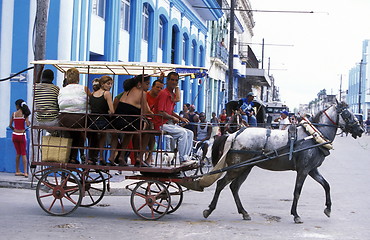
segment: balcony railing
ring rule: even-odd
[[[227,48],[221,43],[216,41],[214,42],[213,43],[213,49],[212,47],[211,57],[217,58],[221,60],[224,64],[228,65],[228,60],[229,54]]]

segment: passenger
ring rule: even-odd
[[[54,74],[52,70],[46,68],[42,74],[41,83],[37,83],[35,86],[34,96],[36,121],[32,122],[34,126],[59,126],[58,116],[59,112],[58,99],[59,91],[60,91],[59,87],[54,85],[53,82],[54,78]]]
[[[153,108],[155,104],[157,97],[160,91],[163,89],[164,85],[163,81],[162,81],[158,79],[153,82],[152,87],[150,91],[147,91],[147,101],[150,109],[153,110]]]
[[[124,91],[118,102],[115,114],[130,115],[135,115],[133,116],[124,116],[118,117],[113,121],[113,125],[115,129],[125,131],[136,131],[144,129],[149,125],[147,124],[142,125],[144,126],[140,126],[141,119],[140,117],[141,113],[146,114],[152,114],[147,103],[145,91],[147,91],[149,87],[150,79],[148,76],[144,76],[144,81],[142,81],[144,75],[139,75],[133,78],[127,79],[124,83]],[[131,140],[133,140],[133,146],[135,147],[140,146],[138,137],[133,138],[133,134],[124,134],[123,140],[121,144],[123,149],[127,147]],[[142,161],[136,156],[135,166],[150,166]],[[124,159],[124,154],[120,154],[119,165],[122,166],[127,166],[127,163]],[[142,105],[144,109],[141,109]],[[142,104],[142,100],[144,101]]]
[[[88,96],[92,95],[91,94],[88,88],[84,86],[79,84],[79,72],[76,68],[72,68],[67,70],[66,75],[66,79],[67,85],[60,90],[58,98],[58,102],[60,110],[59,121],[60,125],[64,127],[73,128],[85,128],[85,116],[88,112],[87,105]],[[85,139],[85,133],[82,131],[68,131],[72,139],[72,146],[77,148],[72,148],[71,150],[69,163],[78,163],[77,158],[78,149],[80,150],[80,157],[83,163],[85,160],[85,156],[83,147]]]
[[[280,112],[281,116],[273,121],[278,122],[279,122],[279,128],[280,130],[284,130],[287,129],[287,128],[290,124],[289,117],[288,119],[289,113],[286,111],[282,111]]]
[[[167,76],[167,87],[158,94],[157,100],[154,106],[154,113],[161,116],[154,116],[154,126],[157,131],[161,128],[174,138],[176,140],[178,140],[178,146],[180,162],[182,164],[188,164],[193,162],[188,161],[191,153],[192,147],[192,143],[194,135],[193,132],[180,126],[176,125],[180,120],[188,124],[189,120],[185,118],[181,117],[174,112],[175,101],[175,95],[174,91],[178,84],[179,78],[178,73],[174,72],[170,72]]]
[[[147,91],[147,101],[150,108],[152,112],[159,93],[163,88],[164,86],[163,80],[164,74],[162,73],[160,78],[156,80],[153,82],[152,87],[150,91]],[[144,143],[144,146],[148,145],[148,153],[145,159],[147,159],[144,161],[148,164],[152,164],[152,151],[154,150],[155,142],[155,137],[153,134],[149,134],[147,139],[148,143]],[[150,129],[154,129],[154,126],[150,126]]]
[[[23,176],[28,177],[27,164],[26,148],[27,148],[26,136],[25,123],[28,128],[30,126],[30,122],[28,117],[31,113],[27,105],[23,99],[18,99],[15,103],[17,111],[12,114],[10,119],[9,128],[13,130],[12,139],[14,146],[16,150],[16,169],[15,176]],[[20,172],[20,155],[22,158],[24,173]],[[13,125],[14,122],[14,127]]]
[[[210,124],[207,122],[206,121],[206,117],[204,112],[201,112],[199,115],[200,122],[201,123],[196,126],[195,131],[196,141],[198,142],[196,148],[196,149],[201,148],[203,153],[202,156],[202,160],[204,159],[207,153],[209,144],[209,141],[211,137],[212,131],[212,124]]]
[[[240,108],[241,110],[243,120],[250,126],[255,127],[257,127],[257,120],[256,118],[254,108],[253,110],[254,105],[253,101],[255,96],[252,91],[247,94],[247,98],[243,98],[240,100],[241,106]]]
[[[97,85],[95,81],[93,84],[94,91],[91,96],[89,100],[90,108],[92,114],[103,114],[101,115],[91,115],[91,124],[89,124],[89,128],[96,130],[103,130],[111,128],[110,125],[111,118],[106,114],[113,114],[114,112],[112,97],[110,90],[113,85],[113,79],[109,76],[102,76],[98,81]],[[89,146],[96,147],[95,140],[99,139],[98,147],[100,148],[100,156],[99,160],[101,165],[106,165],[107,163],[104,158],[102,149],[105,145],[106,139],[107,134],[102,132],[100,133],[93,132],[89,135],[92,135],[91,140],[92,145]],[[95,151],[91,151],[92,158],[87,162],[94,165],[97,161]],[[113,162],[111,165],[115,165]]]

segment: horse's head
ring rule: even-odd
[[[348,109],[348,105],[346,103],[342,102],[341,103],[337,103],[336,108],[336,110],[339,116],[339,120],[338,124],[341,129],[345,132],[347,133],[351,133],[352,137],[356,139],[357,137],[361,137],[361,136],[364,131],[363,127],[361,125],[355,115]]]

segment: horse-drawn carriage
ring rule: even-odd
[[[158,142],[155,152],[156,160],[152,167],[136,166],[111,166],[91,165],[81,162],[77,164],[67,162],[66,152],[76,147],[70,145],[67,140],[60,137],[55,137],[60,142],[44,143],[52,137],[45,136],[45,131],[80,131],[86,133],[100,131],[91,129],[87,125],[89,121],[85,120],[85,126],[78,128],[32,126],[32,143],[34,151],[31,164],[33,178],[37,179],[36,194],[37,200],[41,208],[48,213],[54,215],[66,215],[74,211],[80,206],[88,207],[96,204],[101,201],[105,193],[110,187],[111,170],[134,172],[138,173],[125,177],[139,181],[128,187],[131,191],[131,207],[137,215],[146,219],[158,219],[168,213],[176,212],[183,200],[183,186],[195,190],[201,191],[212,184],[225,172],[225,176],[217,182],[216,193],[208,209],[203,212],[204,217],[208,217],[215,208],[220,193],[227,184],[231,183],[231,188],[239,211],[245,219],[250,219],[249,215],[242,206],[238,194],[240,186],[247,177],[253,166],[257,166],[269,170],[293,170],[297,171],[297,177],[293,203],[291,212],[296,223],[301,222],[296,210],[298,200],[305,178],[309,175],[324,187],[326,194],[326,205],[325,214],[329,216],[331,207],[329,185],[319,173],[317,169],[322,163],[328,152],[328,147],[334,139],[338,127],[356,137],[361,136],[363,131],[357,120],[344,103],[338,103],[319,113],[314,119],[314,125],[307,121],[297,126],[293,126],[287,130],[272,130],[268,128],[241,128],[232,134],[222,136],[215,140],[212,149],[212,160],[215,167],[211,172],[187,177],[186,172],[198,168],[198,164],[188,165],[179,165],[176,160],[164,162],[164,154],[169,152],[163,149],[164,131],[140,129],[129,134],[137,134],[140,139],[143,134],[153,134],[157,136]],[[158,77],[161,72],[178,71],[182,75],[203,74],[205,69],[170,64],[166,65],[129,63],[81,62],[37,61],[33,64],[48,64],[54,66],[63,73],[74,66],[83,74],[107,74],[116,75],[123,74],[130,75],[147,74]],[[111,151],[108,146],[101,148],[93,148],[89,146],[82,146],[82,151],[97,150]],[[120,151],[135,151],[142,157],[147,150],[140,147],[136,150],[122,149],[112,149]],[[106,129],[104,133],[128,133],[124,131],[114,129]],[[65,154],[57,161],[51,158]]]
[[[166,150],[165,141],[166,135],[164,131],[145,128],[143,123],[151,116],[140,114],[140,124],[134,130],[117,129],[112,122],[119,120],[124,121],[128,126],[132,126],[134,120],[130,121],[130,115],[116,114],[95,114],[89,113],[89,107],[85,106],[86,112],[82,114],[80,118],[68,126],[62,124],[55,126],[37,123],[32,125],[32,147],[33,151],[31,166],[33,177],[37,179],[36,194],[37,200],[42,209],[53,215],[65,215],[70,213],[80,206],[92,206],[100,202],[106,191],[110,189],[110,171],[124,171],[140,173],[125,178],[142,180],[128,187],[132,191],[131,200],[131,206],[136,214],[147,219],[157,219],[168,213],[176,211],[182,201],[183,189],[177,182],[184,181],[192,181],[184,173],[188,171],[188,175],[204,171],[200,164],[200,156],[194,153],[195,163],[190,165],[180,165],[176,150]],[[170,64],[147,63],[97,62],[78,62],[45,60],[32,62],[34,64],[51,65],[64,74],[71,68],[76,68],[84,78],[86,88],[95,76],[110,75],[114,78],[120,75],[159,77],[161,73],[177,72],[180,77],[203,77],[206,72],[204,68],[193,67]],[[141,147],[144,135],[155,136],[157,148],[150,152],[154,159],[151,167],[144,166],[141,160],[138,165],[133,158],[131,164],[118,166],[112,162],[119,156],[113,157],[111,164],[98,165],[90,161],[90,153],[97,151],[103,153],[102,160],[115,152],[122,155],[128,152],[135,153],[138,158],[143,159],[148,150]],[[98,136],[93,133],[103,133],[107,135],[120,134],[123,139],[129,134],[137,136],[140,147],[135,146],[130,149],[126,147],[121,148],[106,144],[102,147],[90,144],[94,140],[87,136]],[[101,129],[94,127],[99,116],[109,120],[110,128]],[[39,108],[34,103],[33,119],[36,119],[37,114],[55,114],[51,110]],[[83,145],[78,146],[71,143],[75,137],[75,133],[82,133],[84,138]],[[69,155],[72,150],[81,152],[80,159],[71,161]],[[63,118],[59,112],[59,123]],[[38,89],[36,82],[34,92]]]

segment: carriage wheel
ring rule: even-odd
[[[140,181],[133,190],[131,196],[131,205],[134,212],[139,216],[145,219],[150,220],[156,220],[160,218],[167,213],[171,205],[171,197],[169,192],[164,184],[160,182],[156,181]]]
[[[204,157],[206,158],[201,162],[200,166],[201,168],[201,173],[204,174],[209,173],[212,168],[212,164],[209,158],[208,157]]]
[[[73,211],[77,209],[81,202],[82,198],[82,187],[80,182],[78,178],[68,170],[60,169],[48,170],[50,171],[45,172],[38,182],[36,189],[36,197],[39,204],[42,209],[46,212],[52,215],[63,216],[73,212]]]
[[[197,167],[193,169],[187,170],[183,172],[184,176],[187,177],[198,175],[204,174],[203,173],[203,171],[201,162],[200,157],[196,156],[195,155],[194,159],[196,162],[197,163]]]
[[[82,186],[84,186],[85,195],[82,200],[80,206],[85,207],[89,207],[97,204],[101,201],[105,194],[106,190],[106,180],[103,175],[101,171],[92,169],[91,168],[88,172],[80,173],[79,175]]]
[[[171,201],[169,209],[167,212],[167,214],[169,214],[175,212],[180,206],[183,200],[183,191],[181,185],[175,182],[167,182],[165,183],[167,190],[168,190],[171,197]],[[163,213],[160,208],[154,208],[154,212],[155,211],[159,213]]]

